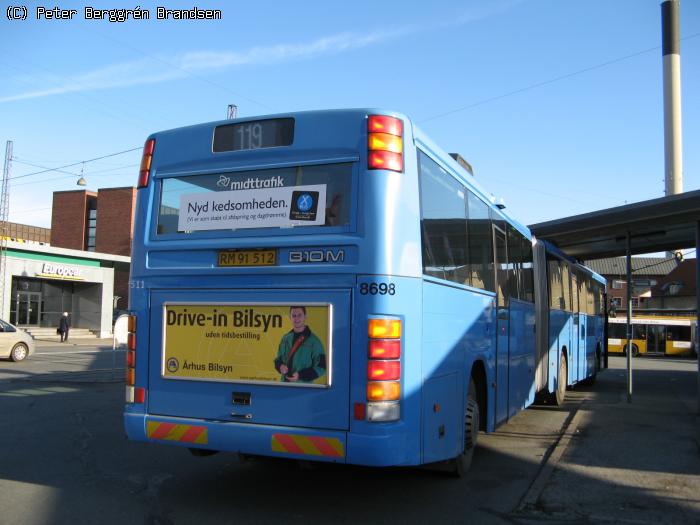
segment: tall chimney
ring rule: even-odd
[[[664,134],[665,156],[665,196],[682,193],[682,147],[681,102],[680,57],[680,36],[679,17],[680,5],[679,0],[666,0],[661,3],[662,21],[663,75],[664,95]]]

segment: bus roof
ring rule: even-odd
[[[378,114],[391,116],[402,119],[406,124],[404,129],[410,129],[414,139],[436,156],[440,161],[452,174],[456,176],[486,203],[495,214],[504,218],[514,227],[529,239],[533,237],[529,229],[503,209],[495,205],[493,195],[485,190],[470,173],[434,142],[421,130],[416,125],[406,114],[384,108],[349,108],[339,109],[312,110],[248,116],[235,119],[230,119],[206,122],[152,133],[148,138],[156,138],[160,136],[187,133],[208,132],[215,127],[250,121],[286,118],[299,118],[312,119],[316,116],[328,117],[334,114],[347,117],[355,114],[359,119],[371,114]]]
[[[548,241],[540,239],[537,239],[538,242],[543,244],[547,253],[552,254],[571,263],[581,270],[589,274],[594,278],[603,284],[607,284],[607,279],[590,268],[580,263],[574,258],[565,253],[555,245]]]

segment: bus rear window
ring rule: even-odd
[[[274,169],[163,178],[158,213],[157,234],[191,233],[199,231],[248,229],[255,228],[292,228],[316,226],[348,226],[350,222],[350,208],[352,177],[352,163],[343,163]]]

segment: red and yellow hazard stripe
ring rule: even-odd
[[[207,427],[163,422],[147,421],[147,434],[148,438],[153,439],[174,441],[204,445],[208,443],[208,434]]]
[[[310,436],[290,434],[278,434],[272,434],[271,444],[272,450],[276,452],[303,455],[319,456],[340,458],[344,457],[344,448],[343,444],[339,439],[316,436]]]

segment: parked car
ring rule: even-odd
[[[35,352],[35,344],[33,338],[23,330],[12,325],[0,319],[0,358],[8,358],[14,361],[21,361]]]

